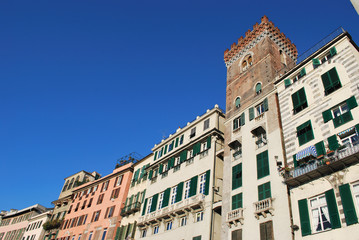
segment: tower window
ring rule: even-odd
[[[237,109],[238,108],[240,107],[240,97],[237,97],[235,101],[235,105]]]
[[[261,83],[257,83],[255,87],[256,95],[258,95],[262,92],[262,88]]]

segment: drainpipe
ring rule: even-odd
[[[217,140],[215,140],[214,143],[214,148],[213,146],[214,154],[214,159],[213,166],[212,177],[213,181],[211,189],[211,193],[212,197],[211,202],[211,215],[210,232],[210,236],[209,240],[212,240],[214,232],[214,223],[213,225],[214,212],[213,208],[214,196],[215,178],[216,160],[216,146]],[[218,119],[219,121],[219,117],[218,115]],[[218,124],[219,126],[219,122],[217,122]]]

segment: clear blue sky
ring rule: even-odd
[[[57,199],[65,178],[81,170],[96,171],[104,175],[111,173],[117,159],[132,152],[136,152],[144,156],[150,153],[152,147],[166,136],[215,105],[225,108],[226,70],[223,59],[224,51],[265,15],[296,44],[300,55],[340,26],[348,31],[359,44],[358,15],[349,1],[319,0],[289,1],[217,1],[156,1],[101,1],[87,0],[39,1],[3,0],[0,4],[1,37],[0,74],[0,167],[1,171],[0,192],[0,210],[19,209],[38,203],[51,208],[51,201]]]

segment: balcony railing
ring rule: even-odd
[[[203,209],[203,204],[205,197],[206,196],[202,194],[198,194],[196,195],[191,197],[183,200],[171,205],[147,214],[139,218],[139,226],[149,225],[153,223],[157,223],[158,222],[163,220],[161,219],[168,219],[172,217],[174,217],[178,215],[181,215],[187,212],[191,212],[193,210]]]
[[[240,149],[241,150],[237,150],[234,154],[233,152],[233,156],[234,160],[236,160],[242,157],[242,150]]]
[[[237,225],[237,224],[239,221],[242,225],[243,223],[244,218],[243,215],[243,208],[239,208],[228,212],[226,221],[230,228],[231,223],[232,224]]]
[[[136,212],[140,210],[141,204],[140,202],[136,202],[134,203],[133,203],[124,207],[121,211],[121,216],[124,216],[129,215]]]
[[[255,215],[258,220],[259,218],[259,216],[262,215],[265,217],[267,216],[267,213],[271,213],[269,214],[273,215],[274,208],[273,207],[273,198],[267,198],[265,199],[254,203],[255,207]]]
[[[332,173],[343,169],[351,165],[355,164],[359,162],[359,158],[357,158],[359,154],[359,144],[357,143],[354,145],[345,145],[338,149],[334,152],[328,153],[320,159],[316,159],[307,163],[288,172],[285,176],[286,180],[284,181],[290,186],[298,186],[305,183],[309,182],[313,180]]]

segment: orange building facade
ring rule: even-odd
[[[115,230],[120,226],[121,216],[120,214],[125,202],[128,192],[133,172],[133,163],[128,163],[118,167],[110,174],[92,182],[82,185],[74,190],[71,205],[64,219],[60,230],[57,236],[57,240],[97,240],[114,239],[116,233]]]

